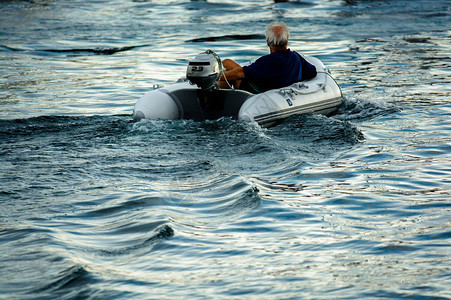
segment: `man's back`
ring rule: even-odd
[[[252,64],[243,68],[246,78],[249,82],[256,86],[259,92],[263,92],[272,89],[284,87],[300,81],[310,79],[316,76],[316,70],[314,66],[310,64],[296,52],[288,50],[282,51],[277,51],[259,58]]]

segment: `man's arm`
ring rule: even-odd
[[[231,70],[224,72],[220,78],[221,81],[224,81],[224,75],[228,81],[232,81],[241,80],[245,78],[245,74],[243,68],[240,66],[237,67]]]

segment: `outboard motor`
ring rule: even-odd
[[[221,60],[217,54],[210,50],[206,50],[208,51],[198,54],[194,59],[189,62],[187,69],[186,77],[191,83],[195,84],[200,88],[204,90],[211,90],[217,87],[217,82],[221,76],[222,66]]]

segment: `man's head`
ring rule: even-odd
[[[289,31],[288,26],[283,22],[277,21],[270,24],[266,27],[266,40],[269,47],[273,49],[277,49],[279,50],[286,49],[288,44],[289,35]]]

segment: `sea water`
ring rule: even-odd
[[[0,3],[0,299],[384,299],[451,299],[450,225],[451,131],[450,75],[451,65],[451,2],[418,0],[366,1],[361,0],[247,1],[115,0],[111,1],[17,0]],[[282,20],[291,27],[290,49],[322,59],[342,89],[345,101],[334,116],[306,115],[292,117],[267,130],[253,123],[243,123],[227,118],[205,122],[150,120],[133,121],[131,115],[135,102],[155,84],[169,85],[184,75],[188,60],[209,48],[222,57],[245,63],[269,52],[264,39],[264,27],[273,20]]]

